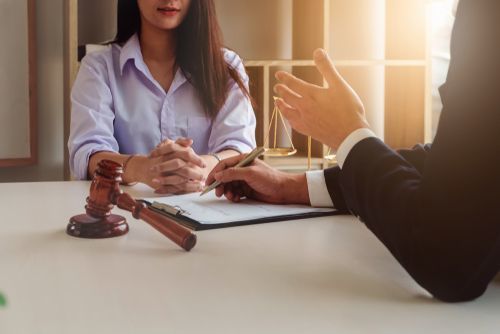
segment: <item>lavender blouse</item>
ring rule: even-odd
[[[169,91],[165,91],[153,77],[143,59],[137,34],[122,47],[114,43],[103,50],[88,54],[82,61],[78,75],[72,90],[72,111],[70,136],[68,144],[72,174],[77,179],[86,179],[89,157],[94,153],[100,151],[118,152],[124,154],[147,154],[160,142],[167,139],[175,140],[181,136],[194,139],[193,149],[199,155],[213,153],[228,149],[246,152],[255,147],[255,117],[251,102],[232,79],[227,100],[215,118],[207,116],[194,88],[187,80],[181,70],[177,71]],[[248,78],[241,60],[235,52],[224,49],[224,58],[229,65],[237,70],[248,89]]]

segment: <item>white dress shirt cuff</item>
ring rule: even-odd
[[[334,207],[333,203],[328,191],[323,170],[315,171],[307,172],[306,175],[307,183],[311,206],[316,207],[327,207],[329,208]]]
[[[362,128],[352,132],[341,144],[337,150],[336,159],[340,168],[342,169],[346,159],[348,155],[355,145],[367,138],[376,137],[373,131],[367,128]]]

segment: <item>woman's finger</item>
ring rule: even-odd
[[[204,181],[205,178],[202,170],[196,167],[191,167],[188,165],[187,167],[178,169],[178,170],[174,172],[177,175],[189,180],[200,181]]]
[[[200,167],[201,168],[205,168],[206,166],[205,161],[199,156],[190,148],[184,150],[178,151],[162,156],[162,160],[166,161],[176,159],[181,159],[185,161],[186,162],[191,163]]]
[[[151,167],[151,171],[157,173],[173,173],[181,168],[185,167],[189,164],[188,163],[181,159],[173,159],[168,161],[159,163]]]
[[[180,145],[186,147],[191,147],[193,143],[193,140],[189,138],[179,137],[175,142]]]
[[[168,176],[158,176],[153,179],[153,183],[154,183],[158,186],[175,185],[179,185],[185,183],[190,180],[178,175],[170,175]]]
[[[198,192],[202,190],[202,185],[200,184],[202,183],[189,181],[182,184],[174,185],[168,185],[162,186],[156,189],[154,193],[163,194],[184,194],[189,193]]]
[[[170,140],[163,143],[152,151],[149,156],[152,158],[155,158],[161,156],[167,155],[175,152],[188,150],[192,148],[186,147],[176,142]]]

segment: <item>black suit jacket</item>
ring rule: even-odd
[[[324,171],[328,189],[336,207],[348,210],[362,219],[370,230],[379,238],[414,279],[438,299],[451,302],[470,300],[479,297],[500,269],[500,0],[461,0],[452,37],[450,70],[446,82],[440,89],[443,105],[443,110],[436,137],[432,146],[420,146],[412,151],[395,152],[378,139],[370,138],[358,143],[349,154],[342,169],[335,168]]]

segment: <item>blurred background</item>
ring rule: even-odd
[[[258,144],[262,144],[269,127],[269,117],[272,110],[272,98],[273,72],[279,69],[288,70],[307,80],[322,84],[321,79],[310,60],[314,48],[322,47],[328,50],[342,74],[359,93],[364,102],[368,119],[377,134],[395,148],[407,147],[419,142],[430,142],[435,133],[441,107],[437,89],[445,80],[449,61],[449,43],[457,0],[215,0],[226,45],[240,54],[244,61],[251,79],[251,92],[257,103],[256,112],[258,123],[257,136]],[[113,39],[116,25],[116,0],[37,0],[34,10],[37,113],[35,146],[30,153],[36,152],[36,161],[15,164],[19,157],[1,146],[7,147],[4,139],[0,143],[0,182],[33,181],[52,181],[69,179],[65,154],[69,117],[69,92],[78,68],[78,47],[97,44]],[[12,110],[8,105],[0,104],[0,131],[6,139],[16,136],[29,147],[30,139],[26,124],[29,114],[27,110]],[[272,164],[282,169],[299,170],[304,168],[307,151],[307,140],[295,132],[292,139],[300,153],[292,159],[268,160]],[[325,168],[332,162],[324,159],[329,150],[320,143],[312,142],[313,168]],[[17,43],[0,52],[0,64],[4,64],[16,51]],[[2,78],[0,99],[11,96],[13,87]],[[7,0],[2,2],[0,12],[8,13],[8,8],[28,0]],[[0,20],[1,31],[12,31],[8,20]],[[280,129],[280,144],[287,146],[287,139]],[[10,40],[5,33],[1,39]]]

